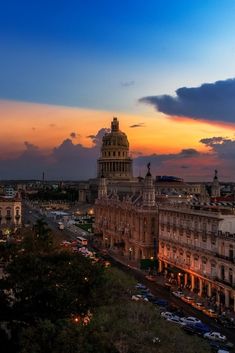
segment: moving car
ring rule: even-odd
[[[201,303],[199,302],[195,302],[197,303],[192,303],[192,306],[196,308],[197,309],[203,311],[201,310],[205,310],[205,306]]]
[[[184,296],[184,293],[180,291],[173,291],[172,294],[173,295],[176,297],[180,298]]]
[[[191,304],[195,301],[194,300],[192,297],[188,296],[181,296],[180,299],[187,303]]]
[[[206,338],[210,340],[224,342],[227,340],[226,336],[225,336],[218,332],[209,332],[204,334],[204,338]]]
[[[208,315],[209,317],[216,318],[218,317],[218,314],[212,309],[208,309],[206,308],[202,310],[204,314]]]

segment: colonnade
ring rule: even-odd
[[[177,281],[179,286],[183,284],[185,286],[190,283],[190,289],[193,293],[196,288],[197,288],[199,296],[203,296],[204,293],[209,299],[215,294],[216,305],[220,307],[221,301],[221,294],[224,298],[223,300],[223,304],[226,308],[230,308],[230,297],[233,301],[233,310],[235,313],[235,292],[231,287],[231,289],[220,286],[217,283],[201,277],[191,273],[185,272],[185,270],[180,270],[179,268],[179,272],[177,276]],[[168,268],[168,263],[159,260],[159,271],[162,272],[163,270]],[[206,288],[206,293],[204,292]]]

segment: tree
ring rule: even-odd
[[[56,324],[46,320],[44,321],[40,321],[34,326],[23,330],[20,341],[20,353],[26,353],[30,352],[37,353],[89,353],[118,353],[110,340],[105,340],[99,335],[91,331],[87,326],[77,325],[68,321],[58,321]]]
[[[91,264],[91,261],[78,254],[74,254],[64,251],[58,251],[46,254],[42,253],[38,254],[32,253],[21,253],[16,257],[12,261],[7,267],[8,276],[4,281],[6,287],[11,290],[15,299],[13,302],[12,307],[16,315],[16,319],[31,323],[39,319],[48,319],[52,321],[71,317],[73,315],[84,315],[95,306],[99,299],[98,295],[102,284],[102,270],[100,266]]]
[[[148,353],[196,353],[194,352],[207,353],[209,348],[208,343],[197,337],[187,336],[181,328],[175,326],[160,318],[159,312],[149,303],[132,302],[127,300],[112,306],[105,306],[98,308],[93,320],[90,325],[93,331],[105,340],[110,340],[119,353]]]

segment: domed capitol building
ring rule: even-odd
[[[114,117],[111,123],[111,132],[105,134],[102,140],[101,156],[98,160],[98,179],[103,175],[106,179],[125,180],[132,180],[133,176],[132,160],[129,155],[129,143],[127,137],[125,133],[119,130],[119,123],[118,118]]]
[[[101,150],[101,155],[98,161],[98,196],[94,204],[95,216],[94,231],[102,246],[110,251],[118,254],[128,261],[135,261],[138,267],[146,260],[157,262],[157,270],[162,272],[178,286],[187,288],[202,297],[207,298],[221,309],[229,309],[235,312],[235,223],[234,206],[230,204],[211,202],[202,184],[186,184],[181,178],[165,177],[152,177],[150,162],[147,166],[145,178],[133,177],[133,162],[129,154],[129,144],[126,134],[119,130],[119,123],[117,118],[113,118],[111,125],[111,132],[104,135]],[[219,196],[219,180],[216,172],[212,187],[212,195]]]

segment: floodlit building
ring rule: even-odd
[[[184,285],[201,296],[214,297],[217,305],[222,305],[235,311],[235,216],[232,208],[218,206],[206,207],[205,206],[197,207],[182,205],[163,205],[159,207],[159,270],[170,272],[180,286]]]
[[[101,240],[104,247],[119,249],[124,256],[131,260],[136,260],[156,258],[158,239],[158,211],[156,207],[155,196],[155,190],[149,164],[147,173],[144,182],[142,193],[127,193],[124,195],[117,192],[112,192],[108,194],[107,190],[106,179],[103,177],[100,178],[99,191],[99,195],[94,207],[95,215],[95,233],[101,235]]]

